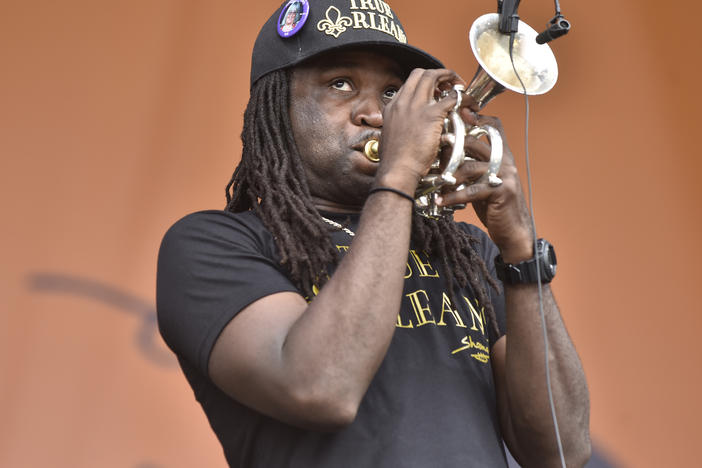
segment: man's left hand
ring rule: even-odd
[[[444,192],[438,202],[440,206],[472,203],[476,213],[489,232],[490,236],[500,250],[505,261],[513,263],[533,257],[533,235],[530,218],[514,158],[507,144],[503,128],[498,118],[478,115],[463,107],[461,114],[467,126],[490,126],[499,131],[503,141],[503,153],[502,162],[498,175],[504,183],[496,187],[488,184],[486,175],[489,165],[491,148],[488,143],[467,135],[465,146],[466,155],[475,158],[475,161],[465,161],[456,172],[457,186],[464,183],[466,188]]]

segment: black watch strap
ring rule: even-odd
[[[549,242],[543,239],[537,239],[537,250],[538,254],[531,259],[515,264],[509,264],[505,263],[499,254],[495,259],[495,266],[497,277],[505,284],[530,284],[537,283],[537,269],[542,283],[549,283],[555,277],[557,262],[554,248]]]

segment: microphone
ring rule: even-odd
[[[546,30],[537,35],[536,40],[537,44],[544,44],[560,37],[568,33],[571,26],[569,22],[561,15],[556,15],[549,23],[549,25]]]

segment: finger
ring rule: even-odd
[[[479,112],[480,108],[479,104],[473,96],[464,92],[462,98],[461,106],[461,111],[475,116],[477,112]]]
[[[416,112],[423,106],[429,105],[435,109],[432,112],[437,118],[445,116],[455,106],[456,100],[456,93],[438,101],[436,100],[434,95],[439,83],[451,83],[459,77],[452,70],[444,69],[431,69],[427,70],[418,68],[413,70],[408,78],[403,85],[392,103],[394,107],[404,107],[404,112]]]
[[[410,73],[410,74],[398,91],[396,96],[394,100],[398,100],[399,97],[406,94],[411,97],[414,93],[417,83],[423,74],[427,70],[419,68],[414,68]]]
[[[489,156],[491,149],[489,144],[474,137],[466,135],[464,142],[464,150],[472,152],[478,152],[482,155],[486,154]],[[455,135],[452,133],[442,133],[440,140],[441,146],[452,146],[455,141]],[[490,159],[488,158],[479,157],[475,159]]]
[[[491,145],[484,141],[474,137],[466,137],[465,144],[464,146],[466,154],[472,157],[481,161],[489,161],[491,156]]]
[[[505,164],[514,164],[514,158],[512,153],[509,147],[504,129],[502,123],[498,117],[490,116],[482,116],[478,115],[478,124],[482,127],[489,126],[497,130],[499,134],[502,141],[503,148],[502,163]]]
[[[436,86],[437,81],[449,81],[451,77],[455,76],[455,72],[447,69],[430,69],[414,68],[399,90],[394,100],[403,95],[412,100],[419,96],[427,101],[429,97],[433,97],[433,94],[427,96],[427,88],[433,92]]]
[[[473,109],[471,102],[473,103],[476,101],[471,97],[466,94],[468,102],[466,106],[461,105],[460,114],[465,123],[471,126],[475,126],[479,125],[479,115],[475,109]]]
[[[443,193],[436,198],[436,204],[440,206],[449,206],[459,204],[465,204],[488,200],[494,196],[499,187],[492,187],[486,183],[474,183],[459,190]]]
[[[455,171],[454,176],[457,180],[457,185],[464,183],[473,183],[482,177],[489,169],[489,163],[475,160],[467,160]]]
[[[433,101],[435,97],[435,91],[440,83],[451,82],[456,79],[457,75],[452,70],[446,69],[420,69],[422,73],[417,73],[415,78],[414,75],[416,70],[413,71],[410,77],[414,78],[412,92],[414,98],[423,99],[424,102]]]

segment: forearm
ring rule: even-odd
[[[392,337],[401,301],[411,226],[412,203],[395,194],[381,192],[371,195],[364,206],[359,226],[350,249],[330,279],[289,331],[283,349],[281,369],[286,373],[293,387],[315,392],[319,406],[326,403],[341,405],[344,412],[355,410],[383,359]]]
[[[512,450],[519,454],[518,460],[525,466],[556,466],[560,464],[548,397],[544,359],[544,343],[539,308],[538,290],[536,285],[505,285],[507,336],[497,341],[492,350],[493,364],[503,436]],[[504,146],[499,176],[503,182],[491,185],[481,181],[492,157],[490,146],[475,139],[466,138],[466,151],[477,160],[464,163],[457,171],[455,176],[459,181],[468,182],[463,189],[443,194],[439,205],[471,203],[498,248],[505,263],[516,264],[534,257],[534,231],[514,159],[506,143],[501,124],[497,118],[463,112],[462,117],[470,125],[488,125],[500,130]],[[580,362],[564,326],[549,287],[544,286],[544,309],[549,341],[549,366],[557,416],[567,458],[573,461],[568,466],[578,466],[587,459],[589,451],[588,419],[589,409],[587,386]]]
[[[546,377],[543,331],[539,308],[538,290],[536,285],[514,285],[505,287],[508,335],[506,341],[505,388],[512,429],[526,466],[549,466],[547,459],[560,467],[554,427],[550,409]],[[543,285],[543,305],[548,339],[550,382],[562,443],[568,466],[578,466],[586,461],[589,454],[589,397],[584,373],[576,351],[568,335],[549,286]]]

